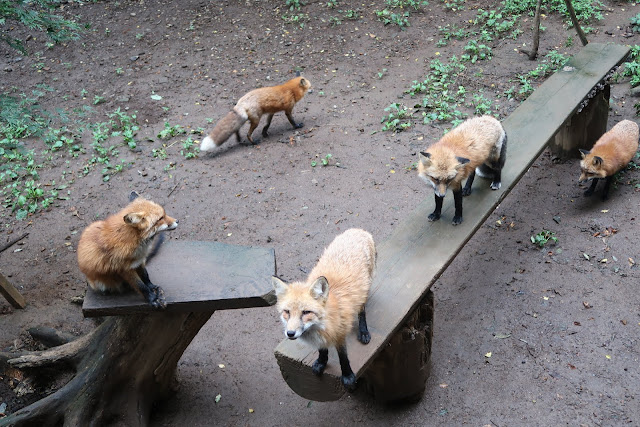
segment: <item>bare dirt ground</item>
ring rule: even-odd
[[[310,19],[304,28],[283,21],[284,1],[160,1],[144,0],[65,5],[64,11],[93,26],[79,41],[45,51],[40,34],[28,42],[29,49],[42,55],[23,56],[0,45],[1,90],[7,93],[13,86],[27,90],[43,83],[54,88],[40,101],[45,108],[92,106],[100,118],[117,108],[138,115],[137,150],[120,147],[125,169],[104,183],[98,167],[83,176],[92,148],[77,158],[54,155],[41,179],[58,179],[67,170],[69,198],[20,222],[4,208],[1,244],[26,231],[30,236],[0,255],[0,270],[28,300],[27,309],[15,310],[0,298],[0,347],[4,351],[34,347],[25,330],[40,324],[81,336],[95,326],[70,299],[84,294],[86,283],[76,264],[75,250],[82,228],[125,205],[131,189],[159,202],[181,223],[170,239],[214,240],[232,244],[275,247],[279,274],[285,281],[303,277],[336,234],[350,227],[365,227],[380,242],[424,197],[433,197],[412,168],[419,150],[441,137],[444,126],[418,124],[401,133],[380,132],[384,107],[397,101],[413,80],[423,79],[431,60],[459,55],[465,40],[438,47],[438,25],[467,26],[479,8],[497,7],[492,1],[468,1],[462,12],[448,10],[437,0],[411,14],[409,29],[381,25],[373,11],[383,4],[340,1],[338,9],[359,9],[360,18],[332,26],[330,18],[338,13],[321,1],[303,6]],[[179,362],[180,389],[172,400],[159,404],[153,415],[153,426],[255,425],[329,425],[363,423],[374,425],[636,425],[640,423],[638,266],[640,232],[638,170],[627,170],[608,201],[582,197],[577,160],[557,163],[545,152],[435,284],[436,312],[431,374],[423,399],[413,406],[381,407],[361,391],[330,403],[309,402],[293,394],[282,379],[272,351],[283,336],[274,308],[216,312]],[[238,145],[232,138],[217,152],[186,160],[179,137],[164,143],[155,137],[168,123],[189,129],[211,128],[210,120],[222,117],[245,92],[256,87],[277,84],[292,77],[299,69],[315,86],[293,111],[305,128],[293,131],[283,115],[275,115],[269,137],[254,146]],[[525,34],[493,43],[494,59],[470,65],[466,73],[467,90],[494,96],[514,85],[515,76],[536,67],[518,49],[531,43],[530,17],[518,22]],[[634,2],[603,1],[604,20],[594,23],[590,41],[636,44],[639,36],[626,38],[630,19],[640,12]],[[569,56],[580,49],[577,39],[556,14],[544,17],[540,54],[556,49]],[[613,85],[609,126],[635,115],[627,81]],[[29,396],[18,399],[8,385],[19,382],[3,375],[0,402],[8,402],[7,414],[27,403]],[[543,229],[556,231],[557,244],[540,250],[532,245],[529,237]],[[503,118],[518,104],[500,97],[496,111]],[[332,154],[329,167],[319,166],[326,154]],[[153,155],[153,149],[165,150],[167,157]],[[566,48],[569,35],[577,41]],[[105,101],[92,105],[96,95]]]

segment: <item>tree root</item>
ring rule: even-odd
[[[116,424],[131,426],[147,426],[150,416],[151,406],[155,401],[169,397],[174,379],[177,363],[188,345],[213,312],[197,313],[160,313],[125,316],[109,318],[89,334],[69,343],[47,350],[12,358],[6,363],[16,368],[39,371],[44,368],[61,363],[67,363],[76,370],[76,375],[60,389],[48,396],[0,420],[0,426],[87,426]]]

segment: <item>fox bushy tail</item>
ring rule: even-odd
[[[208,151],[223,144],[234,132],[239,142],[240,140],[239,130],[248,119],[248,117],[239,114],[234,110],[232,110],[220,120],[218,122],[214,128],[207,137],[204,138],[201,144],[200,151]]]

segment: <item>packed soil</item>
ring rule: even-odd
[[[125,168],[105,182],[96,165],[83,172],[91,157],[90,135],[83,135],[86,152],[77,157],[54,155],[40,173],[43,183],[66,175],[68,198],[59,198],[52,206],[21,221],[3,207],[2,244],[28,231],[28,236],[1,254],[0,270],[27,300],[27,307],[19,311],[0,298],[0,348],[5,352],[36,348],[26,329],[44,325],[79,336],[95,327],[73,300],[84,293],[87,285],[77,265],[75,251],[82,228],[124,206],[132,189],[162,204],[180,223],[169,239],[201,240],[275,248],[278,275],[285,280],[302,279],[334,236],[351,227],[364,227],[380,242],[423,200],[434,196],[414,171],[418,152],[440,137],[446,125],[417,122],[402,133],[381,132],[384,109],[394,102],[414,102],[404,92],[414,80],[423,80],[432,59],[461,55],[465,40],[438,47],[439,27],[450,23],[467,29],[478,8],[496,8],[495,1],[468,1],[464,10],[452,11],[437,0],[410,14],[410,27],[384,26],[373,12],[385,4],[342,1],[333,10],[324,2],[310,2],[300,10],[309,16],[303,28],[282,18],[293,15],[282,1],[124,1],[86,4],[65,3],[61,12],[92,25],[77,41],[46,49],[42,35],[35,33],[27,43],[29,57],[0,45],[0,89],[28,91],[43,83],[53,88],[40,102],[45,109],[91,107],[100,121],[118,108],[138,117],[137,148],[118,147]],[[330,403],[309,402],[293,393],[283,381],[272,351],[284,336],[275,308],[217,311],[184,354],[178,366],[179,390],[170,401],[159,404],[152,415],[155,426],[258,425],[329,425],[363,423],[375,425],[619,425],[640,423],[639,302],[637,291],[640,257],[639,170],[626,170],[606,201],[583,197],[577,160],[558,161],[545,151],[433,286],[436,302],[431,376],[422,399],[413,405],[381,406],[361,390]],[[268,136],[252,146],[230,140],[214,152],[187,159],[183,151],[184,134],[164,142],[155,136],[167,126],[182,125],[197,140],[249,90],[289,80],[300,70],[314,88],[294,109],[294,117],[305,126],[294,131],[282,113],[275,116]],[[520,50],[531,46],[531,17],[523,16],[517,25],[524,31],[518,38],[494,41],[492,60],[468,64],[464,82],[468,93],[482,93],[493,99],[518,83],[515,77],[536,67]],[[593,23],[589,41],[636,45],[638,38],[628,27],[640,8],[631,2],[603,1],[603,20]],[[581,49],[575,33],[555,13],[544,15],[539,55],[555,50],[570,57]],[[635,115],[628,81],[613,83],[609,126]],[[3,372],[0,383],[0,402],[10,414],[40,395],[16,395],[19,373]],[[554,231],[558,241],[539,250],[529,238],[544,229]],[[500,97],[493,112],[505,118],[520,102]],[[358,19],[331,20],[346,10],[358,10]]]

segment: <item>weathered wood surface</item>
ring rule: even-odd
[[[21,309],[25,308],[26,302],[24,298],[10,282],[0,273],[0,292],[5,298],[14,308]]]
[[[366,309],[371,341],[367,346],[357,342],[354,334],[347,339],[347,347],[352,369],[359,379],[377,355],[414,310],[429,289],[486,219],[526,172],[566,120],[574,114],[581,102],[612,68],[622,62],[630,49],[624,46],[590,43],[568,62],[566,67],[552,76],[544,83],[503,122],[508,138],[507,161],[502,173],[502,189],[491,191],[487,180],[476,178],[471,195],[464,198],[463,224],[454,227],[451,223],[454,211],[452,194],[445,198],[441,220],[431,223],[426,220],[434,207],[433,194],[425,187],[425,200],[399,224],[388,239],[378,245],[378,264]],[[274,351],[285,382],[298,394],[307,399],[319,401],[338,400],[345,392],[340,382],[340,368],[335,350],[330,350],[327,368],[322,377],[313,376],[311,366],[318,353],[299,340],[283,340]]]
[[[153,283],[163,288],[167,304],[166,312],[196,312],[268,306],[275,302],[271,284],[271,276],[276,274],[274,249],[230,245],[216,242],[171,240],[163,243],[157,254],[147,265],[150,278]],[[134,293],[104,295],[88,288],[83,305],[83,315],[87,317],[122,315],[153,311],[141,295]]]

